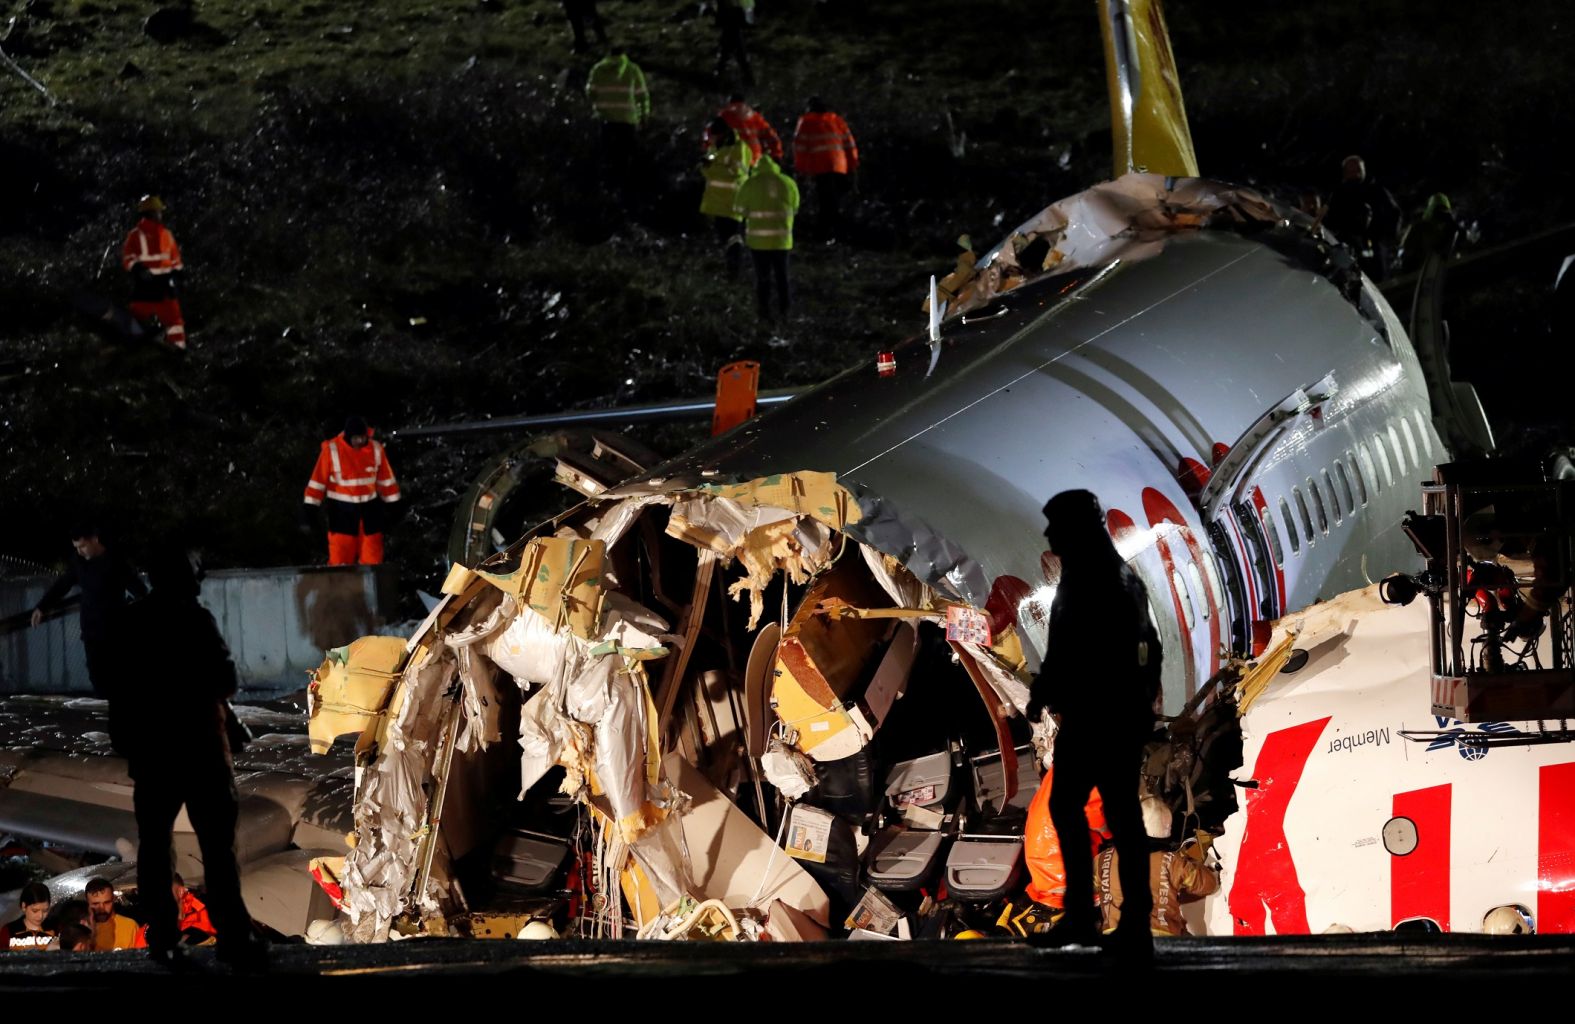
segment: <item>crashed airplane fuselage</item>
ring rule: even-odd
[[[339,873],[358,938],[381,939],[392,926],[448,930],[477,900],[465,866],[524,841],[504,804],[543,780],[574,796],[593,824],[568,836],[578,885],[599,895],[574,911],[597,934],[678,934],[816,936],[837,930],[866,881],[907,892],[905,870],[944,872],[954,901],[974,877],[980,902],[1015,881],[1013,854],[969,836],[980,829],[1006,834],[1037,777],[1021,715],[1032,674],[1041,669],[1057,567],[1042,545],[1042,504],[1060,490],[1085,487],[1101,497],[1117,545],[1146,581],[1165,648],[1164,711],[1180,713],[1232,656],[1261,651],[1273,619],[1417,561],[1398,523],[1427,467],[1444,456],[1415,356],[1393,311],[1319,229],[1250,192],[1198,180],[1130,174],[1050,207],[982,261],[938,335],[898,346],[895,372],[856,366],[804,396],[548,523],[474,572],[456,570],[391,689],[357,698],[369,713],[339,720],[316,739],[361,726],[357,843]],[[920,711],[925,693],[959,680],[982,729]],[[739,813],[713,818],[732,838],[696,833],[694,820],[706,805]],[[916,830],[919,846],[894,855],[882,826]],[[905,792],[900,777],[939,763],[941,775]],[[750,602],[749,616],[727,609],[722,591]],[[942,800],[952,781],[970,791],[960,804]],[[497,753],[517,734],[524,758]],[[934,798],[919,815],[912,792]],[[862,901],[848,920],[870,918]]]

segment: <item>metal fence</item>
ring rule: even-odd
[[[305,685],[307,672],[320,664],[325,650],[383,630],[397,607],[397,581],[391,567],[291,567],[213,571],[204,580],[201,600],[214,616],[236,662],[243,689],[251,691],[292,691]],[[31,628],[26,616],[50,583],[48,576],[0,580],[0,618],[8,627],[0,631],[0,693],[91,693],[75,608]],[[179,638],[170,638],[172,664],[179,664]]]

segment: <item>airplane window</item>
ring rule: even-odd
[[[1411,426],[1410,421],[1402,417],[1400,423],[1413,467],[1420,469],[1420,459],[1418,453],[1418,449]]]
[[[1405,458],[1395,426],[1391,423],[1387,429],[1388,438],[1395,457],[1398,474],[1402,476],[1407,472]]]
[[[1280,518],[1287,524],[1286,533],[1293,553],[1300,553],[1300,539],[1287,501],[1282,496],[1279,501],[1280,511]]]
[[[1315,539],[1315,535],[1311,517],[1306,500],[1300,489],[1293,486],[1292,492],[1297,504],[1306,539],[1310,545]]]
[[[1336,526],[1340,523],[1343,517],[1342,504],[1340,497],[1333,482],[1329,470],[1321,470],[1323,479],[1324,487],[1328,492],[1334,515]]]
[[[1269,509],[1265,507],[1259,511],[1268,537],[1276,565],[1283,568],[1284,562],[1284,555],[1282,542]]]
[[[1317,519],[1319,529],[1326,535],[1329,531],[1329,526],[1327,514],[1322,494],[1319,490],[1315,481],[1310,476],[1307,481],[1309,491],[1312,497],[1312,502]]]
[[[1207,593],[1198,569],[1195,564],[1188,563],[1187,568],[1187,574],[1191,587],[1191,591],[1201,595],[1204,599],[1201,603],[1203,617],[1206,622],[1211,618],[1211,603],[1207,599]]]
[[[1395,481],[1393,470],[1385,447],[1382,434],[1375,434],[1374,440],[1376,450],[1386,486],[1393,486]]]
[[[1215,605],[1222,609],[1226,608],[1226,601],[1219,575],[1219,571],[1214,562],[1212,552],[1205,551],[1203,561],[1204,569],[1215,601]]]
[[[1358,447],[1359,463],[1358,472],[1359,478],[1363,480],[1364,498],[1365,502],[1368,482],[1371,482],[1372,489],[1375,493],[1380,486],[1376,469],[1370,450],[1365,443],[1360,443]]]
[[[1340,496],[1347,511],[1354,514],[1356,507],[1356,502],[1353,496],[1354,492],[1351,484],[1350,475],[1344,462],[1336,460],[1334,464],[1335,470],[1335,478],[1339,487]]]
[[[1354,479],[1355,487],[1355,493],[1361,505],[1365,506],[1368,501],[1367,484],[1362,472],[1362,468],[1356,454],[1353,450],[1348,449],[1346,453],[1346,460],[1344,464],[1337,463],[1348,484]]]
[[[1173,570],[1171,584],[1182,605],[1186,628],[1192,629],[1195,622],[1195,614],[1191,597],[1179,572]]]
[[[1433,452],[1430,435],[1426,423],[1420,410],[1414,410],[1413,414],[1426,456],[1431,460],[1433,456]]]

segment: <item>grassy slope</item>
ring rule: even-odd
[[[319,549],[292,534],[292,512],[318,441],[353,407],[391,426],[704,393],[721,362],[760,358],[766,387],[813,381],[916,327],[924,276],[947,266],[959,231],[989,241],[1046,202],[1107,174],[1104,90],[1092,4],[1007,0],[977,10],[935,0],[761,4],[754,99],[785,136],[807,93],[822,93],[850,118],[867,158],[851,246],[802,246],[796,265],[802,312],[778,348],[754,321],[747,282],[729,286],[696,208],[698,131],[721,97],[710,75],[715,30],[690,4],[603,0],[609,26],[648,72],[656,107],[644,138],[651,203],[636,224],[619,223],[594,184],[595,136],[580,89],[589,60],[571,55],[559,5],[551,0],[385,0],[374,7],[278,0],[198,5],[207,35],[163,46],[141,33],[146,3],[38,0],[10,5],[19,16],[5,47],[62,101],[53,108],[11,74],[0,78],[0,185],[13,200],[0,227],[0,361],[28,360],[30,372],[6,381],[0,427],[3,551],[36,557],[57,553],[59,519],[84,503],[125,506],[144,531],[183,521],[231,565],[311,560]],[[1221,177],[1323,183],[1343,152],[1360,148],[1410,206],[1442,187],[1504,236],[1570,212],[1569,176],[1547,183],[1554,145],[1544,127],[1570,120],[1555,43],[1569,35],[1547,2],[1464,23],[1421,23],[1401,5],[1342,0],[1273,15],[1238,1],[1172,4],[1169,12],[1203,166]],[[71,291],[86,286],[119,296],[119,275],[100,258],[130,225],[129,203],[145,190],[162,192],[191,270],[186,302],[195,351],[184,363],[108,348],[65,315]],[[460,444],[401,444],[392,453],[417,512],[398,545],[414,569],[436,563],[455,496],[499,436]],[[968,140],[961,160],[951,154],[946,114]],[[691,435],[671,427],[654,438],[670,448]]]

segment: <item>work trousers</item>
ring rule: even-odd
[[[757,307],[760,317],[768,319],[772,316],[771,304],[772,292],[776,293],[778,314],[785,317],[791,308],[792,291],[789,273],[790,250],[751,250],[756,276]]]
[[[186,331],[179,301],[173,297],[154,301],[133,301],[128,305],[133,316],[146,327],[155,316],[164,330],[165,340],[174,347],[185,350],[186,346]]]
[[[744,32],[745,20],[741,11],[734,9],[724,11],[720,16],[718,53],[716,73],[719,78],[724,74],[728,60],[735,60],[739,67],[743,83],[747,85],[753,85],[753,76],[747,52]]]
[[[384,557],[383,533],[367,533],[362,526],[356,534],[328,532],[328,564],[332,566],[357,564],[370,565],[382,564]]]
[[[599,157],[604,188],[615,195],[620,208],[626,214],[630,213],[636,198],[635,167],[637,144],[637,130],[635,125],[604,120],[601,125],[599,148]]]
[[[812,176],[817,204],[817,228],[824,238],[833,239],[841,228],[841,206],[851,188],[851,176],[843,173],[829,172]]]
[[[193,752],[182,747],[183,736],[166,737],[171,753],[186,754],[177,762],[164,753],[152,758],[133,759],[130,770],[134,780],[133,803],[139,838],[137,861],[138,898],[148,929],[148,945],[153,949],[170,948],[179,943],[178,910],[172,891],[173,853],[171,831],[184,804],[202,855],[207,904],[221,944],[245,943],[250,937],[251,919],[243,901],[235,846],[238,800],[228,755],[219,738],[203,741],[213,749]]]
[[[111,675],[117,665],[119,653],[113,643],[103,640],[83,638],[82,642],[89,681],[96,696],[106,698],[110,695],[111,685]]]
[[[1094,906],[1093,858],[1088,838],[1090,827],[1084,810],[1092,790],[1097,787],[1102,797],[1106,822],[1116,844],[1122,894],[1120,929],[1137,928],[1147,934],[1153,903],[1150,891],[1148,845],[1142,819],[1138,788],[1144,737],[1140,732],[1118,737],[1101,730],[1096,723],[1064,722],[1055,742],[1054,777],[1049,800],[1052,821],[1056,829],[1066,876],[1065,905],[1068,921],[1095,928],[1099,919]]]
[[[717,240],[723,246],[725,264],[729,280],[736,279],[741,269],[744,246],[743,239],[743,227],[740,221],[725,217],[713,217]]]
[[[596,6],[596,0],[562,0],[562,4],[570,24],[574,39],[573,48],[576,52],[583,52],[589,48],[586,32],[587,25],[593,31],[599,44],[606,44],[607,37],[604,25]]]

